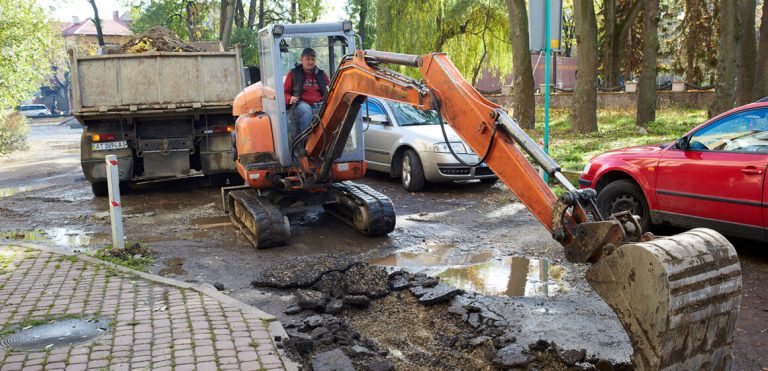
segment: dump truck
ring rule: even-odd
[[[216,183],[226,183],[228,179],[237,179],[233,156],[231,133],[233,129],[232,100],[246,85],[246,76],[239,47],[231,51],[195,52],[150,52],[134,54],[112,54],[114,50],[101,55],[89,56],[78,56],[75,51],[70,52],[71,65],[73,114],[82,124],[84,128],[81,140],[81,164],[84,175],[91,184],[94,196],[107,196],[107,182],[104,161],[106,155],[117,155],[119,163],[119,174],[121,185],[132,183],[208,175]]]

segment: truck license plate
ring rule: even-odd
[[[124,149],[128,148],[127,141],[113,141],[115,142],[92,143],[92,150],[96,151]]]

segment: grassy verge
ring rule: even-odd
[[[672,141],[697,125],[705,121],[707,117],[706,110],[665,109],[657,112],[657,120],[646,126],[647,134],[638,134],[638,128],[634,123],[635,112],[627,110],[598,110],[598,132],[589,134],[577,134],[571,131],[571,116],[569,110],[552,110],[550,114],[550,149],[551,155],[565,170],[581,171],[588,160],[594,156],[609,150],[638,145],[667,143]],[[536,128],[527,132],[536,141],[543,138],[543,109],[536,109]]]
[[[108,262],[124,266],[136,270],[144,272],[148,271],[147,267],[155,262],[155,257],[156,253],[150,248],[134,242],[126,242],[125,248],[117,249],[109,245],[102,249],[96,251],[91,254],[94,257]]]

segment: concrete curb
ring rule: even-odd
[[[225,304],[232,306],[250,314],[255,315],[258,319],[268,322],[267,330],[272,338],[273,343],[276,336],[280,336],[281,341],[289,337],[282,325],[274,316],[242,302],[220,292],[216,289],[202,284],[194,284],[135,270],[127,267],[108,262],[82,254],[65,251],[51,247],[24,242],[13,242],[11,243],[2,243],[0,246],[17,246],[34,249],[54,254],[71,256],[75,256],[79,260],[93,264],[99,264],[107,266],[123,273],[134,275],[146,280],[177,287],[194,290]],[[275,346],[276,351],[278,352],[285,368],[290,371],[299,370],[301,366],[289,359],[285,353],[284,349],[280,349]]]

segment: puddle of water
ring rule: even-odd
[[[6,231],[0,232],[0,240],[11,240],[37,242],[42,242],[51,245],[69,248],[75,248],[86,247],[93,243],[99,243],[107,240],[106,239],[81,230],[62,228],[51,228],[53,229],[39,230],[15,231]]]
[[[401,252],[379,259],[370,260],[369,263],[389,266],[396,266],[411,272],[423,272],[427,274],[440,277],[442,281],[462,289],[486,295],[501,296],[552,296],[567,291],[568,287],[562,278],[566,272],[563,267],[551,264],[546,260],[521,257],[509,257],[499,260],[492,259],[492,252],[460,252],[452,245],[434,245],[426,252],[415,253]]]
[[[30,185],[26,186],[12,187],[4,188],[0,188],[0,198],[9,197],[20,193],[34,190],[42,187],[42,185]]]
[[[209,217],[192,219],[190,222],[194,225],[202,229],[207,230],[216,230],[229,231],[234,227],[229,216],[219,216],[217,217]]]
[[[184,263],[184,259],[180,258],[170,258],[164,260],[163,263],[166,267],[160,270],[158,274],[162,276],[185,275],[186,271],[182,268]]]

